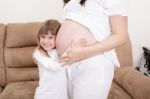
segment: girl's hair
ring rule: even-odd
[[[38,42],[39,40],[37,49],[43,54],[47,56],[48,56],[48,54],[46,50],[43,50],[45,49],[41,46],[40,45],[39,41],[40,43],[40,36],[43,35],[48,35],[49,33],[49,31],[52,35],[56,36],[61,25],[57,20],[48,20],[44,22],[44,23],[39,30],[38,35]]]
[[[82,5],[84,5],[87,0],[81,0],[80,3]],[[71,0],[63,0],[65,4],[69,2]]]

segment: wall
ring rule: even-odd
[[[62,12],[63,5],[62,0],[0,0],[0,22],[7,23],[25,22],[38,21],[43,21],[47,19],[53,18],[61,20]]]
[[[150,24],[149,26],[150,22],[150,5],[149,7],[150,1],[148,0],[132,0],[130,1],[129,16],[129,32],[131,37],[133,49],[134,63],[136,66],[140,64],[140,62],[141,56],[143,52],[142,47],[145,46],[149,48],[150,48]]]
[[[62,11],[63,5],[62,0],[0,0],[0,23],[7,23],[26,22],[39,21],[43,21],[47,19],[54,18],[59,20],[62,21]],[[150,47],[150,29],[149,25],[150,21],[150,9],[150,5],[149,7],[150,1],[148,0],[130,0],[129,17],[129,34],[130,34],[133,45],[134,64],[137,66],[139,63],[140,58],[142,53],[142,46],[145,46]]]

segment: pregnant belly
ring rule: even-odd
[[[70,45],[70,44],[72,41],[76,43],[80,43],[78,42],[82,39],[85,39],[87,43],[87,45],[91,45],[97,42],[94,38],[92,34],[87,28],[80,24],[74,21],[70,20],[65,20],[62,25],[59,31],[58,32],[56,40],[56,48],[58,52],[59,55],[62,55],[67,49]]]

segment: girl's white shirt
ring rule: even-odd
[[[58,71],[66,68],[64,66],[63,68],[59,62],[58,64],[58,60],[57,62],[59,56],[58,55],[56,50],[54,48],[53,50],[48,52],[48,55],[51,57],[46,56],[43,54],[38,50],[35,51],[33,55],[33,56],[36,60],[37,61],[37,65],[40,67],[38,68],[42,67],[49,71],[53,72]]]
[[[127,16],[128,12],[129,0],[87,0],[85,4],[86,5],[81,6],[79,2],[81,1],[79,0],[70,0],[64,7],[64,11],[63,15],[64,19],[70,19],[75,21],[81,24],[90,30],[95,39],[100,42],[101,41],[102,41],[106,38],[111,34],[111,28],[109,22],[109,16],[116,14],[124,16]],[[115,65],[120,66],[115,50],[114,49],[112,50],[104,53],[104,55]]]
[[[36,89],[34,99],[51,99],[49,98],[54,99],[68,99],[67,84],[66,68],[65,70],[66,67],[63,67],[57,62],[58,56],[57,52],[54,48],[54,50],[48,52],[48,55],[51,57],[48,57],[44,55],[38,50],[36,50],[33,54],[33,56],[37,62],[39,73],[39,85]]]

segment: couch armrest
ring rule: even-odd
[[[123,90],[126,90],[133,98],[134,99],[150,99],[150,78],[145,76],[139,72],[137,71],[132,67],[122,67],[124,68],[120,68],[116,70],[114,80],[121,86],[123,86],[121,87],[125,89]]]

